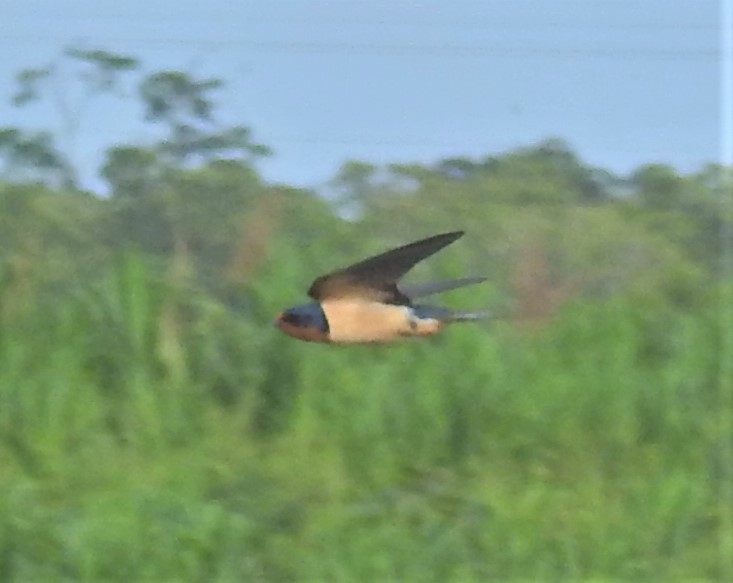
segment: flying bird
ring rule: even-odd
[[[460,238],[465,232],[458,231],[437,235],[396,248],[316,278],[307,293],[315,301],[286,309],[278,315],[274,324],[288,335],[305,341],[352,344],[363,343],[387,343],[405,337],[429,336],[437,333],[449,322],[476,320],[486,316],[486,312],[455,311],[447,308],[413,303],[414,299],[485,281],[486,277],[477,277],[403,285],[397,283],[414,265]]]

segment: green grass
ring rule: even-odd
[[[4,310],[0,340],[0,580],[7,581],[595,581],[727,580],[718,543],[728,502],[720,499],[722,429],[718,390],[718,315],[715,307],[691,313],[642,307],[626,299],[575,302],[534,334],[518,332],[510,322],[455,326],[440,338],[385,347],[332,347],[294,342],[273,330],[266,319],[280,306],[256,289],[247,299],[248,311],[233,312],[174,281],[158,281],[141,258],[128,255],[105,279],[65,299],[26,298],[26,310]],[[0,291],[3,306],[20,305],[9,288]]]

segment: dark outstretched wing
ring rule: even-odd
[[[428,296],[439,293],[466,286],[472,285],[486,281],[487,277],[471,277],[452,280],[436,281],[407,284],[399,284],[398,287],[403,294],[412,299]]]
[[[410,305],[410,298],[397,288],[396,282],[417,263],[433,254],[461,237],[465,233],[459,231],[438,235],[403,246],[366,259],[350,266],[319,277],[313,282],[308,291],[308,295],[317,300],[332,298],[359,297],[389,303]]]

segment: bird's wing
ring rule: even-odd
[[[412,299],[428,296],[450,290],[479,283],[486,281],[487,277],[471,277],[452,280],[440,281],[424,282],[409,284],[398,284],[398,288],[403,294]]]
[[[409,244],[366,259],[347,267],[316,278],[308,290],[308,295],[319,301],[331,298],[360,298],[389,303],[410,305],[410,298],[397,288],[396,282],[417,263],[458,239],[465,233],[457,231],[438,235]]]

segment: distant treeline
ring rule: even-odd
[[[17,127],[0,128],[0,235],[5,276],[57,289],[94,273],[117,251],[131,246],[163,262],[177,254],[184,255],[208,287],[243,285],[265,258],[278,256],[271,241],[297,255],[304,254],[315,269],[363,255],[362,246],[384,247],[438,231],[460,227],[470,232],[462,267],[492,273],[501,296],[512,295],[529,312],[549,310],[575,294],[638,293],[682,306],[704,300],[704,292],[721,271],[720,251],[732,221],[730,205],[731,170],[714,164],[684,176],[668,165],[650,163],[623,177],[589,165],[557,138],[484,159],[450,158],[427,164],[395,164],[380,168],[357,160],[344,164],[321,193],[265,182],[257,171],[257,159],[270,154],[269,148],[253,141],[248,127],[217,124],[215,93],[225,86],[221,79],[199,79],[186,72],[166,70],[143,74],[138,59],[105,51],[69,48],[51,65],[19,71],[12,100],[20,108],[44,100],[55,103],[62,130],[32,133]],[[146,120],[155,126],[160,140],[150,144],[116,144],[109,147],[99,173],[109,189],[103,197],[79,189],[72,146],[85,127],[85,113],[94,99],[114,109],[114,99],[140,99]]]

